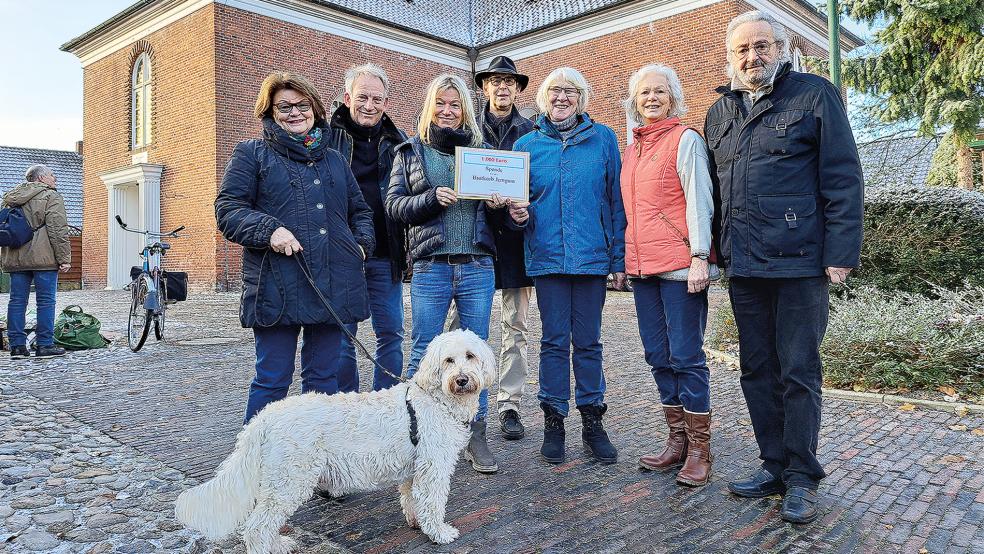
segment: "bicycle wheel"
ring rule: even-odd
[[[166,305],[162,302],[161,310],[154,319],[154,328],[155,338],[159,341],[163,339],[165,318]]]
[[[152,315],[150,310],[145,309],[144,304],[149,289],[146,280],[142,277],[138,277],[137,282],[131,286],[132,294],[130,310],[128,321],[128,332],[127,336],[129,348],[134,352],[140,351],[148,336],[151,316]]]

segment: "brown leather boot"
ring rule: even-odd
[[[711,472],[712,460],[710,449],[710,429],[711,415],[684,412],[684,420],[688,442],[688,448],[686,460],[683,467],[677,476],[677,483],[690,486],[702,486],[707,483]]]
[[[687,435],[684,420],[684,410],[682,406],[667,406],[662,406],[669,431],[665,449],[659,455],[644,455],[639,460],[639,465],[642,469],[660,471],[665,471],[682,465],[687,455]]]

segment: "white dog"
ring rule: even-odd
[[[460,532],[444,520],[451,479],[460,453],[469,439],[469,423],[477,412],[479,392],[495,378],[495,361],[489,346],[471,331],[458,330],[437,336],[430,344],[413,379],[379,392],[327,395],[312,393],[292,397],[268,405],[240,432],[234,452],[220,465],[214,478],[180,494],[174,510],[178,520],[214,540],[223,538],[241,527],[248,554],[287,553],[296,548],[295,541],[279,535],[280,528],[317,486],[336,495],[382,488],[399,482],[400,503],[409,526],[420,529],[434,542],[446,545],[458,537]]]

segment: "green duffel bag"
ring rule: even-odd
[[[101,323],[95,316],[85,313],[79,305],[72,305],[64,308],[55,320],[54,339],[56,344],[70,350],[81,350],[105,347],[110,342],[100,334]]]

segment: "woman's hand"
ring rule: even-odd
[[[270,243],[271,248],[276,252],[290,256],[303,250],[299,242],[289,230],[282,226],[276,229],[271,236]]]
[[[509,199],[504,198],[498,193],[493,193],[492,198],[486,201],[487,206],[491,209],[499,209],[505,207],[509,203]]]
[[[457,202],[457,195],[453,189],[446,187],[437,187],[435,190],[436,196],[438,201],[442,207],[447,207],[452,205]]]
[[[627,291],[626,285],[627,281],[626,274],[623,272],[613,272],[613,288],[618,291]]]
[[[528,210],[529,202],[509,199],[505,202],[508,205],[509,213],[514,222],[521,225],[525,223],[529,218],[529,214]]]
[[[688,291],[690,294],[701,292],[709,286],[709,265],[708,261],[693,256],[689,270],[687,283],[688,285]]]

